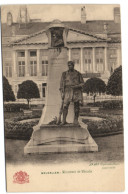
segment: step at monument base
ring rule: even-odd
[[[45,125],[41,126],[39,130],[34,131],[30,140],[24,148],[24,154],[36,154],[55,153],[62,153],[81,152],[93,152],[98,151],[98,147],[96,143],[89,133],[87,129],[79,126],[76,126],[72,124],[68,124],[63,126],[51,125]]]

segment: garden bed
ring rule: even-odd
[[[27,140],[29,140],[32,134],[33,130],[33,126],[37,125],[38,123],[38,121],[34,121],[23,123],[18,122],[6,121],[4,125],[5,131],[5,138],[12,139]]]
[[[113,118],[109,118],[109,117],[103,120],[93,121],[95,120],[82,119],[82,120],[88,127],[88,129],[89,133],[93,136],[91,137],[96,137],[105,136],[118,134],[123,133],[123,119],[118,117],[117,119]]]
[[[94,137],[113,135],[121,133],[123,133],[123,119],[122,110],[117,110],[113,109],[109,110],[103,109],[98,112],[89,112],[85,110],[87,109],[82,109],[80,113],[80,116],[85,117],[93,117],[102,118],[100,119],[94,120],[87,118],[89,119],[82,118],[84,123],[88,125],[88,129],[91,135]],[[5,137],[7,138],[14,139],[29,140],[33,131],[33,126],[37,125],[38,124],[38,120],[33,120],[41,117],[41,113],[39,112],[30,116],[24,116],[23,113],[19,112],[5,112]],[[31,120],[28,122],[29,119],[33,119]],[[22,121],[24,122],[19,122]]]

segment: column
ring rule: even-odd
[[[40,98],[42,98],[42,84],[39,84],[39,86]]]
[[[29,64],[28,50],[25,50],[25,76],[29,76],[30,74],[30,64],[29,66],[30,62]]]
[[[41,75],[40,68],[40,49],[37,49],[37,76],[40,76]]]
[[[93,65],[92,72],[95,73],[96,72],[95,63],[95,47],[93,47],[92,50],[93,63]]]
[[[69,56],[68,60],[71,61],[71,48],[69,48],[68,51],[68,56]]]
[[[81,60],[80,58],[81,64],[81,69],[80,67],[81,73],[84,73],[83,60],[83,48],[81,48],[80,52],[80,56]]]
[[[105,69],[104,67],[105,72],[108,71],[107,56],[107,47],[105,47],[104,50],[104,61]]]
[[[17,69],[17,55],[16,50],[13,50],[13,70],[12,70],[13,72],[13,76],[16,77],[17,77],[17,72],[18,74]]]

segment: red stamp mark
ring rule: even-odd
[[[26,172],[20,171],[18,172],[16,172],[13,176],[13,183],[24,184],[25,183],[29,183],[29,176]]]

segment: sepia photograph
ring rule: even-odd
[[[5,159],[7,192],[70,191],[124,191],[124,142],[123,109],[122,60],[121,27],[121,10],[119,4],[65,4],[61,5],[55,4],[26,4],[22,5],[1,5],[1,29],[2,65],[4,125]]]

